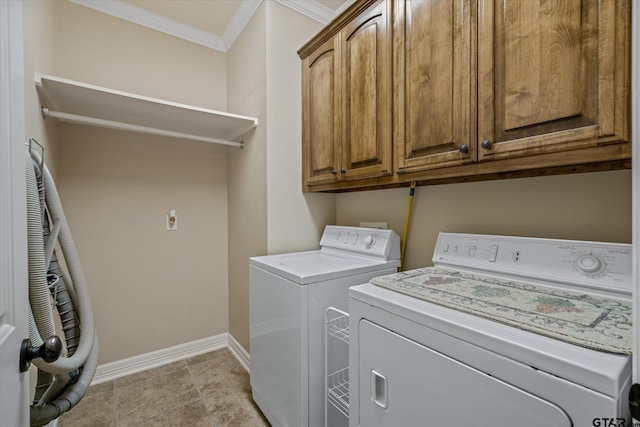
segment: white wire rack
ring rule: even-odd
[[[348,423],[349,411],[349,383],[348,360],[349,328],[349,314],[333,307],[329,307],[326,312],[325,355],[325,390],[326,394],[325,409],[325,426],[329,427],[330,413],[330,408],[335,408],[344,418],[340,420],[339,425]],[[334,424],[337,420],[333,419]]]
[[[348,314],[336,309],[330,308],[327,311],[327,332],[328,336],[338,339],[343,342],[347,344],[349,343],[349,318]]]
[[[328,386],[327,395],[328,402],[332,404],[337,409],[345,416],[349,417],[349,381],[348,366],[342,369],[329,375],[327,379]]]

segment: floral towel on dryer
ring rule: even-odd
[[[632,312],[631,302],[521,282],[436,267],[428,267],[375,278],[371,280],[372,284],[437,304],[483,317],[546,336],[595,350],[626,354],[631,354]]]

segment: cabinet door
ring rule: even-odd
[[[331,182],[338,179],[339,162],[340,122],[340,88],[338,52],[339,48],[338,39],[331,39],[321,46],[311,55],[303,61],[303,182],[307,185],[311,185]]]
[[[395,63],[395,96],[394,121],[397,125],[394,136],[396,153],[396,169],[398,173],[465,164],[476,160],[475,117],[475,60],[472,54],[472,36],[475,30],[475,4],[467,0],[456,1],[444,0],[396,0],[395,5],[394,59]]]
[[[381,0],[346,26],[341,32],[342,78],[342,161],[342,179],[354,179],[374,177],[391,174],[391,154],[392,134],[391,117],[391,45],[389,25],[391,2]]]
[[[486,140],[491,144],[489,148],[479,148],[479,160],[508,158],[594,147],[629,140],[629,45],[628,40],[630,5],[628,0],[526,0],[482,0],[479,6],[478,57],[478,139],[481,143]]]

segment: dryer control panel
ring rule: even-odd
[[[614,293],[631,294],[632,288],[632,248],[630,244],[548,239],[454,233],[443,233],[439,234],[433,258],[434,265],[471,269],[529,278],[590,288]]]
[[[399,237],[393,230],[359,227],[337,226],[326,226],[320,242],[321,250],[333,250],[367,256],[384,260],[400,259],[400,241]]]

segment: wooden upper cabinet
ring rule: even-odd
[[[631,0],[356,0],[298,51],[303,61],[303,174],[305,191],[337,191],[405,185],[413,181],[424,184],[630,168],[631,150],[630,136]]]
[[[396,171],[400,173],[464,164],[476,161],[475,61],[472,55],[472,43],[476,22],[475,2],[468,0],[453,1],[449,0],[395,0],[394,56],[395,70],[394,107]]]
[[[319,186],[325,189],[335,183],[357,180],[372,179],[392,174],[392,93],[391,32],[390,28],[391,2],[386,0],[370,1],[360,1],[347,11],[347,15],[331,24],[298,52],[303,60],[303,189],[307,191]]]
[[[303,124],[303,182],[309,185],[331,182],[337,180],[340,167],[339,151],[340,147],[340,64],[338,60],[339,43],[337,39],[330,39],[303,61]]]
[[[629,28],[630,4],[628,0],[568,0],[556,1],[534,0],[482,0],[479,4],[478,55],[478,145],[478,160],[503,159],[595,147],[629,141],[629,76],[630,64]]]
[[[342,118],[341,169],[342,179],[350,180],[374,177],[391,174],[392,170],[392,96],[390,12],[391,2],[380,0],[351,22],[340,32],[342,64]]]

